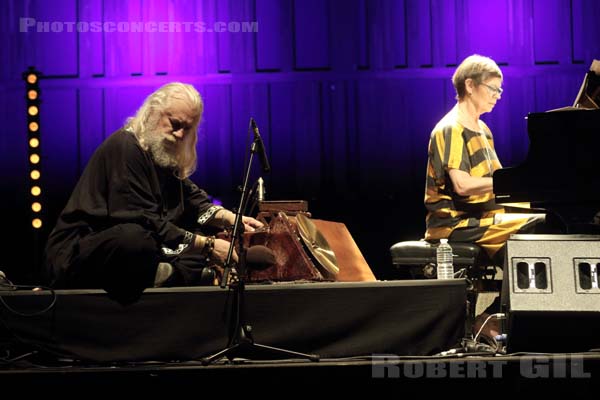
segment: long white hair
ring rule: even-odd
[[[138,140],[140,144],[145,150],[149,149],[145,136],[153,133],[148,130],[154,128],[160,117],[160,113],[169,106],[170,101],[175,98],[183,100],[193,108],[197,117],[187,133],[184,136],[181,151],[176,155],[177,165],[177,174],[178,178],[183,179],[188,177],[195,171],[197,163],[197,155],[196,151],[197,135],[198,126],[201,120],[204,105],[201,97],[197,90],[191,85],[178,82],[172,82],[162,86],[146,98],[143,103],[134,116],[127,119],[125,126],[126,130],[132,132]]]

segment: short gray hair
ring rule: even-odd
[[[465,82],[467,79],[471,79],[478,85],[492,77],[497,77],[503,80],[503,75],[497,64],[491,58],[475,54],[463,60],[454,73],[452,78],[452,82],[457,94],[456,99],[459,100],[463,98],[466,94],[466,87]]]

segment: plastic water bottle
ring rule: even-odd
[[[437,267],[437,279],[453,279],[454,275],[453,260],[453,254],[451,246],[448,243],[448,239],[440,239],[440,243],[436,249]]]

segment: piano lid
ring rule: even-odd
[[[593,60],[590,70],[586,75],[573,105],[576,108],[581,108],[600,109],[600,60]]]

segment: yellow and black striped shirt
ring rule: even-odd
[[[494,171],[502,167],[495,152],[493,138],[490,130],[484,122],[480,121],[481,132],[475,132],[463,126],[457,121],[456,106],[436,125],[431,134],[429,145],[425,197],[425,204],[427,211],[425,240],[447,238],[455,228],[488,226],[494,224],[494,213],[505,212],[503,208],[495,203],[493,192],[479,195],[461,196],[455,193],[448,171],[452,169],[458,169],[477,177],[491,177]]]

